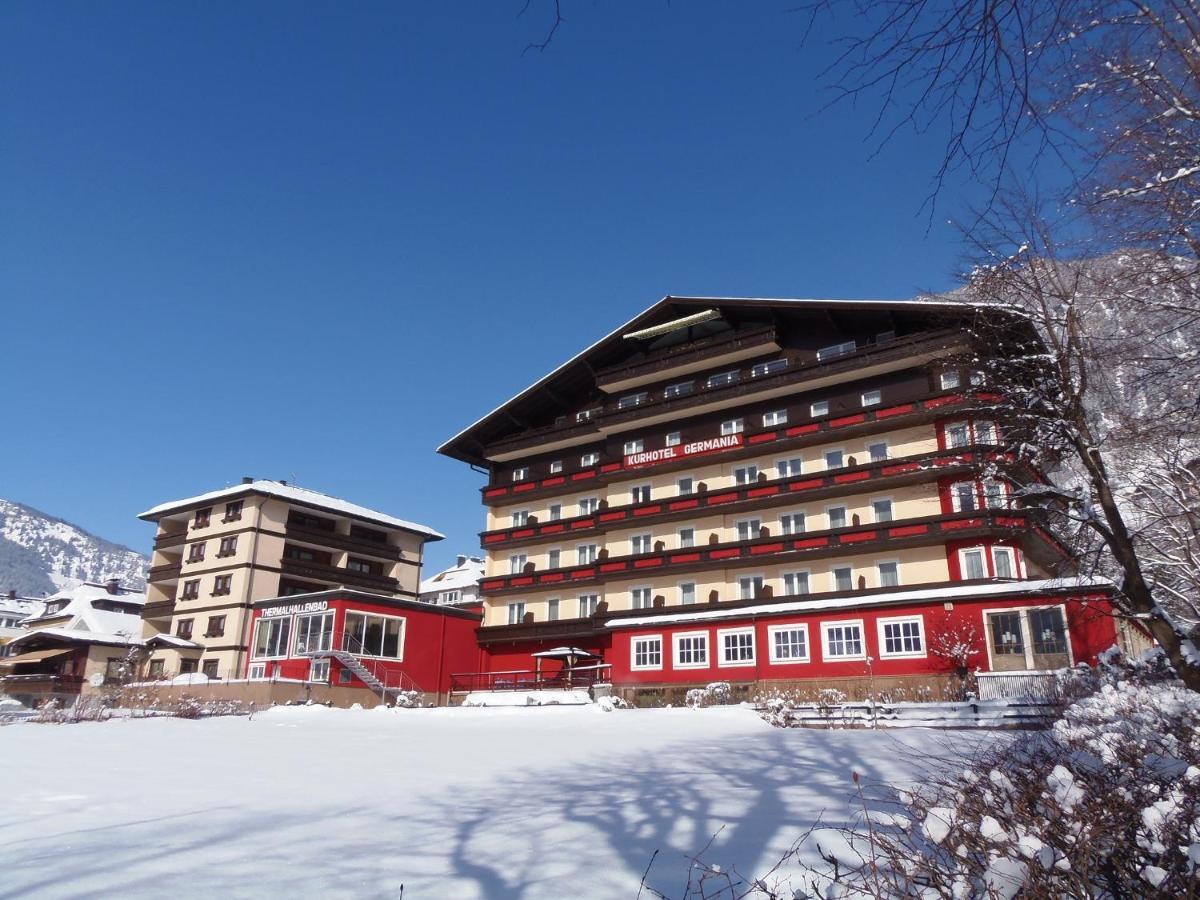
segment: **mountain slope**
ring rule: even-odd
[[[149,559],[135,551],[95,536],[76,526],[19,503],[0,499],[0,591],[17,590],[20,595],[32,596],[52,592],[63,586],[84,581],[100,581],[115,576],[127,587],[143,588]]]

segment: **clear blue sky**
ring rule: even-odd
[[[0,443],[0,493],[147,552],[153,530],[134,516],[155,503],[224,486],[246,475],[287,479],[438,528],[449,536],[429,553],[434,566],[478,548],[480,475],[433,452],[440,442],[663,294],[895,297],[952,286],[961,249],[955,229],[921,211],[945,135],[901,135],[874,158],[866,136],[873,109],[818,111],[829,96],[816,77],[830,59],[832,33],[817,32],[803,45],[795,0],[756,3],[564,2],[566,21],[545,53],[520,52],[548,28],[552,4],[538,0],[518,19],[522,0],[446,3],[7,3],[0,7],[0,282],[4,439]],[[952,182],[943,200],[950,211],[972,189]]]

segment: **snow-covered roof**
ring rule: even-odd
[[[137,619],[138,627],[134,632],[97,632],[67,627],[54,627],[31,630],[12,640],[9,644],[14,647],[28,643],[39,637],[51,637],[78,643],[90,643],[109,644],[119,646],[141,645],[140,632],[140,617],[128,617]]]
[[[184,499],[166,502],[140,513],[138,517],[147,520],[154,520],[171,513],[249,494],[260,494],[278,498],[285,501],[420,534],[430,541],[443,539],[444,535],[427,526],[400,519],[320,492],[279,481],[259,479]]]
[[[155,635],[148,640],[147,643],[183,649],[203,650],[202,646],[196,642],[165,633],[161,633]]]
[[[86,582],[76,586],[64,589],[44,599],[42,609],[22,621],[22,625],[34,630],[30,634],[44,633],[62,636],[63,631],[73,638],[92,638],[101,642],[138,643],[142,628],[141,612],[124,612],[94,608],[97,601],[108,601],[140,607],[146,602],[146,594],[122,590],[118,593],[110,593],[105,585]],[[46,628],[39,628],[38,623],[45,620],[58,621],[65,618],[69,621]],[[50,605],[66,600],[66,604],[62,609],[51,613],[46,612]],[[116,638],[116,641],[105,641],[104,638]]]
[[[1079,577],[1075,578],[1051,579],[948,586],[856,596],[844,595],[819,599],[757,604],[735,608],[700,609],[672,614],[615,619],[608,622],[608,627],[615,628],[737,618],[762,614],[799,613],[889,605],[929,600],[949,600],[979,597],[994,597],[1052,592],[1082,588],[1104,589],[1112,586],[1112,582],[1102,578]]]
[[[468,556],[462,564],[444,570],[420,582],[419,593],[424,594],[475,587],[484,574],[484,563],[481,558]]]

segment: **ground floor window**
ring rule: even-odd
[[[217,679],[219,671],[219,662],[216,660],[205,660],[202,665],[202,673],[207,677],[211,679]]]
[[[165,671],[165,660],[161,659],[155,659],[150,661],[148,675],[150,679],[159,679],[164,677]]]
[[[768,628],[771,661],[784,663],[805,662],[809,660],[808,645],[808,630],[806,625],[787,625]]]
[[[266,676],[266,663],[254,663],[249,666],[249,680],[265,680]]]
[[[837,660],[860,659],[865,657],[862,625],[860,621],[846,622],[824,623],[822,627],[824,639],[824,655],[827,660]]]
[[[651,636],[649,637],[636,637],[632,639],[631,657],[632,661],[631,668],[636,669],[662,669],[662,636]]]
[[[1071,664],[1066,624],[1062,606],[989,612],[985,615],[993,670],[1001,671],[1044,670],[1063,668]]]
[[[707,651],[708,635],[704,631],[695,633],[681,634],[675,636],[675,667],[680,668],[708,667],[709,662]]]
[[[404,620],[400,618],[352,612],[347,612],[345,632],[348,639],[346,649],[352,653],[368,656],[398,659],[402,658]]]
[[[108,683],[115,683],[121,680],[123,673],[123,659],[119,658],[108,658],[106,665],[105,678]]]
[[[299,655],[332,649],[333,623],[334,612],[330,611],[322,613],[298,616],[296,620],[296,638],[295,653]]]
[[[191,674],[197,672],[198,660],[194,659],[182,659],[180,665],[180,674]]]
[[[288,648],[291,622],[290,616],[270,619],[259,619],[256,624],[254,649],[253,658],[277,658],[286,657]]]
[[[752,629],[744,629],[735,631],[723,631],[719,634],[721,645],[721,655],[720,664],[725,665],[753,664],[755,658],[754,633]]]
[[[882,656],[925,656],[925,649],[923,639],[923,625],[921,617],[907,617],[909,618],[883,619],[879,620],[879,633]]]
[[[315,659],[311,662],[310,669],[310,681],[328,683],[330,674],[330,661],[327,659]]]

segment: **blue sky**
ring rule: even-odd
[[[478,548],[480,475],[433,452],[439,443],[662,295],[893,297],[952,286],[962,250],[955,229],[922,209],[945,135],[901,134],[876,156],[867,135],[873,108],[821,110],[829,91],[816,77],[831,59],[833,31],[819,29],[804,43],[794,3],[563,3],[567,20],[545,52],[521,54],[550,25],[551,3],[493,0],[474,3],[8,3],[0,7],[0,295],[5,439],[0,444],[0,497],[21,501],[147,552],[152,531],[135,513],[156,503],[234,483],[243,475],[290,479],[445,531],[427,558],[435,565]],[[942,201],[950,212],[975,189],[951,182]]]

